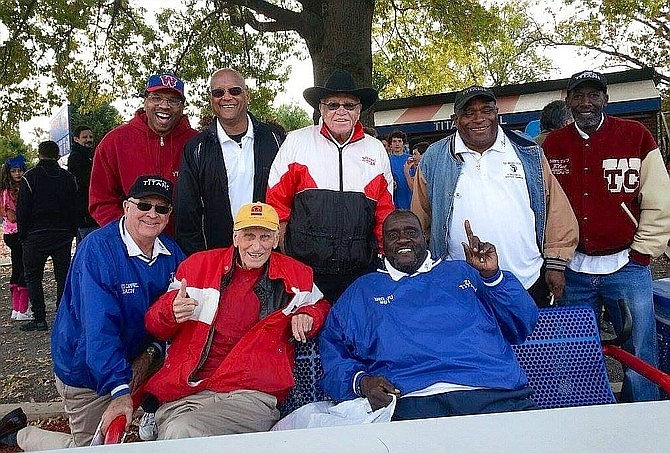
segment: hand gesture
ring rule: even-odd
[[[400,391],[396,388],[383,376],[366,376],[361,379],[360,386],[360,391],[363,396],[367,397],[372,409],[375,411],[390,404],[392,400],[391,394],[400,395]]]
[[[187,286],[186,278],[182,279],[180,288],[173,302],[173,311],[174,317],[177,323],[182,323],[190,319],[193,314],[195,309],[198,304],[197,300],[189,298],[186,290]]]
[[[312,329],[313,325],[313,319],[310,315],[303,313],[299,313],[292,316],[291,320],[291,324],[293,336],[296,340],[305,343],[307,339],[306,334]]]
[[[473,234],[469,221],[465,220],[464,224],[468,243],[462,243],[466,260],[467,263],[480,272],[483,278],[490,278],[498,272],[498,259],[496,250],[493,244],[486,242],[481,242],[479,238]]]

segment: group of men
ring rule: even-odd
[[[129,425],[140,395],[155,403],[156,437],[162,439],[269,430],[279,417],[278,406],[293,385],[293,357],[296,344],[304,344],[324,326],[318,342],[324,367],[323,388],[336,401],[365,396],[376,409],[398,397],[394,420],[534,408],[531,389],[509,345],[523,342],[536,324],[538,307],[554,302],[599,304],[626,298],[633,314],[632,350],[654,365],[656,359],[649,257],[662,253],[670,235],[670,183],[657,146],[643,125],[606,116],[607,86],[603,76],[590,70],[574,75],[567,88],[567,101],[576,122],[546,136],[544,151],[528,137],[499,125],[495,93],[477,85],[458,93],[454,106],[455,133],[429,146],[412,177],[411,210],[394,210],[392,166],[381,142],[364,133],[359,116],[377,100],[376,90],[358,87],[349,73],[336,70],[323,85],[306,89],[303,96],[321,115],[320,123],[288,134],[256,120],[247,110],[249,97],[243,76],[230,69],[220,69],[210,77],[210,100],[215,117],[206,131],[195,133],[184,115],[184,84],[174,75],[162,74],[149,78],[143,106],[131,121],[106,135],[93,156],[89,208],[100,228],[79,245],[54,325],[51,345],[59,392],[64,398],[73,435],[47,433],[30,426],[17,432],[23,450],[86,445],[121,414]],[[628,373],[626,386],[637,401],[659,397]],[[22,425],[20,414],[9,414],[0,424],[0,439]],[[169,219],[174,208],[174,230]]]

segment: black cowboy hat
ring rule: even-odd
[[[303,93],[303,97],[313,108],[318,110],[320,101],[327,95],[336,94],[348,94],[357,97],[360,101],[362,105],[362,111],[366,110],[372,106],[378,98],[378,92],[371,88],[357,88],[356,84],[351,74],[344,70],[335,70],[330,76],[326,82],[324,87],[317,86],[306,89]]]

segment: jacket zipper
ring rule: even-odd
[[[344,146],[340,147],[338,145],[339,159],[339,188],[340,192],[343,192],[343,158],[342,154]]]
[[[209,249],[208,245],[207,236],[205,230],[205,209],[203,197],[201,195],[200,200],[200,201],[202,209],[201,222],[201,232],[203,239],[205,250]]]

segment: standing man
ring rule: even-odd
[[[25,173],[20,183],[17,210],[17,223],[19,238],[22,244],[25,278],[34,319],[19,328],[24,331],[48,331],[43,285],[44,269],[48,257],[52,258],[53,268],[57,289],[57,307],[63,294],[67,274],[71,259],[71,248],[77,225],[77,205],[74,201],[77,196],[77,185],[73,175],[60,167],[57,161],[59,157],[59,146],[54,141],[46,141],[39,144],[38,149],[39,164]]]
[[[404,146],[406,139],[406,134],[399,130],[395,130],[389,135],[388,139],[390,142],[389,157],[394,183],[394,189],[393,198],[396,209],[409,209],[412,193],[406,179],[404,169],[407,162],[411,156],[405,152]]]
[[[212,73],[210,84],[210,101],[215,117],[210,126],[190,141],[185,147],[177,189],[175,218],[177,242],[188,255],[198,251],[215,248],[227,247],[232,244],[233,217],[242,205],[256,201],[264,201],[270,168],[280,146],[284,139],[284,134],[276,128],[258,121],[248,110],[249,96],[244,78],[236,70],[225,68]]]
[[[316,284],[333,304],[342,292],[353,280],[375,268],[382,243],[381,230],[383,220],[394,209],[392,197],[393,181],[387,154],[380,141],[364,133],[362,124],[359,120],[361,112],[371,107],[377,98],[377,92],[370,88],[357,88],[352,76],[347,71],[337,70],[329,78],[324,87],[315,86],[304,91],[303,96],[312,107],[319,110],[322,120],[319,125],[311,126],[292,132],[282,146],[272,166],[270,174],[267,201],[277,210],[282,226],[281,248],[285,253],[314,268]]]
[[[651,274],[649,269],[650,257],[662,254],[670,238],[670,180],[664,167],[661,153],[650,132],[639,122],[604,115],[604,109],[608,101],[606,78],[602,74],[592,71],[583,71],[573,75],[568,84],[566,101],[576,122],[548,135],[543,145],[552,171],[563,187],[577,216],[579,227],[580,242],[566,272],[566,286],[563,300],[565,304],[587,303],[598,310],[603,302],[613,315],[616,329],[621,328],[616,303],[620,299],[627,301],[631,312],[633,324],[632,336],[626,347],[639,357],[656,367],[658,362]],[[628,369],[625,374],[622,398],[635,401],[657,400],[659,396],[657,386]]]
[[[127,197],[128,191],[139,175],[147,174],[159,175],[175,184],[185,143],[198,133],[190,125],[187,117],[183,113],[185,99],[183,81],[173,74],[155,74],[149,78],[144,94],[144,107],[138,110],[131,121],[114,129],[107,134],[98,145],[93,161],[90,190],[89,211],[100,227],[119,219],[123,214],[122,203]],[[172,234],[173,228],[170,221],[165,233]]]
[[[161,362],[163,352],[161,343],[153,343],[144,326],[144,315],[151,304],[168,288],[178,264],[185,257],[174,241],[162,234],[172,209],[172,182],[157,176],[141,176],[132,186],[128,197],[123,203],[124,217],[95,231],[79,247],[69,274],[65,293],[57,314],[51,339],[51,347],[57,390],[63,399],[72,434],[45,431],[33,426],[22,429],[17,436],[18,444],[26,451],[89,446],[99,423],[102,434],[106,432],[111,421],[119,415],[125,415],[128,428],[132,419],[133,409],[131,394]]]
[[[94,151],[94,144],[93,133],[91,127],[86,125],[81,125],[74,128],[72,148],[68,158],[68,171],[74,175],[78,186],[78,197],[77,202],[79,211],[77,219],[78,227],[76,238],[77,244],[88,234],[98,227],[97,223],[88,212],[89,192]]]
[[[566,263],[572,256],[578,240],[577,223],[566,196],[552,174],[539,146],[528,137],[512,130],[503,129],[498,123],[498,109],[494,93],[489,89],[479,86],[472,86],[457,94],[454,106],[454,122],[457,132],[431,145],[421,160],[415,181],[411,209],[418,215],[434,256],[457,260],[465,258],[461,244],[467,241],[462,225],[467,218],[498,248],[501,268],[513,272],[540,307],[549,306],[552,292],[556,301],[561,298],[565,282],[564,271]]]

